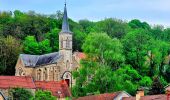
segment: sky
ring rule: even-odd
[[[93,21],[97,21],[112,17],[113,18],[121,19],[125,21],[129,21],[133,19],[138,19],[142,21],[145,21],[152,25],[159,24],[159,25],[163,25],[166,27],[170,27],[170,0],[67,0],[68,17],[74,20],[77,21],[81,19],[87,19]],[[30,10],[33,10],[38,13],[47,14],[52,14],[59,10],[63,11],[64,7],[64,4],[65,0],[0,0],[0,11],[11,11],[18,10],[26,12]]]

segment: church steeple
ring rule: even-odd
[[[67,33],[71,34],[72,33],[69,28],[68,18],[67,13],[66,1],[65,3],[64,12],[62,25],[62,29],[61,33]]]

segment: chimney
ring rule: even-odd
[[[141,91],[137,91],[136,98],[136,100],[140,100],[141,97],[144,96],[144,90],[139,90]]]

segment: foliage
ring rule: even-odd
[[[124,56],[122,55],[123,51],[123,48],[121,43],[118,39],[114,38],[116,39],[111,39],[107,34],[103,33],[92,33],[88,35],[82,47],[83,51],[88,55],[89,59],[95,59],[95,61],[99,62],[101,64],[108,65],[112,66],[119,67],[120,63],[124,61]]]
[[[45,35],[46,39],[48,39],[50,42],[50,47],[51,47],[53,52],[55,52],[59,50],[59,37],[58,39],[59,35],[58,35],[60,31],[60,30],[56,28],[52,30]]]
[[[159,77],[154,77],[152,86],[149,92],[149,94],[153,95],[154,94],[163,94],[164,92],[164,88],[161,82],[160,81]]]
[[[9,37],[4,38],[6,37],[0,37],[0,74],[9,75],[14,75],[15,71],[15,66],[18,56],[22,49],[22,46],[18,40],[17,40],[11,36],[7,36]]]
[[[46,91],[39,90],[35,92],[35,97],[34,97],[30,100],[55,100],[57,99],[53,96],[52,96],[51,92],[47,91]]]
[[[128,22],[119,19],[107,18],[101,21],[93,22],[85,19],[78,22],[76,22],[71,19],[69,19],[70,30],[73,32],[73,51],[80,51],[86,53],[87,59],[83,60],[81,64],[81,68],[77,71],[74,74],[76,80],[76,84],[73,88],[73,94],[76,96],[83,96],[89,93],[97,93],[112,92],[121,90],[125,90],[132,94],[135,93],[137,88],[142,86],[143,87],[152,88],[154,83],[153,77],[159,75],[159,80],[163,86],[167,85],[170,81],[170,60],[169,56],[170,50],[170,28],[166,28],[161,25],[156,25],[151,27],[147,22],[143,22],[137,19],[132,20]],[[23,12],[16,10],[14,12],[8,11],[9,12],[4,11],[0,12],[0,75],[14,75],[15,71],[14,67],[17,61],[17,59],[20,53],[33,54],[39,54],[37,55],[53,52],[57,52],[59,49],[59,40],[58,36],[61,29],[62,19],[63,13],[60,11],[50,15],[38,14],[33,11]],[[103,85],[100,85],[100,80]],[[91,89],[92,86],[95,89]]]
[[[97,22],[96,25],[95,29],[96,31],[96,32],[100,33],[98,32],[103,32],[107,33],[110,37],[115,38],[115,37],[118,38],[122,38],[130,29],[130,28],[127,23],[126,23],[121,20],[109,18],[107,19],[106,19],[102,21]]]
[[[24,45],[24,53],[29,54],[42,54],[49,53],[53,50],[52,49],[50,46],[50,41],[47,39],[40,42],[37,42],[34,36],[28,36],[25,38]]]
[[[33,94],[28,90],[21,88],[14,88],[9,90],[9,96],[10,94],[9,99],[10,100],[31,100],[29,99],[33,97]]]
[[[148,53],[149,49],[148,47],[150,42],[152,38],[149,34],[148,36],[149,32],[148,31],[141,29],[136,29],[130,32],[123,38],[122,43],[123,41],[124,50],[124,54],[126,57],[126,63],[132,65],[132,67],[136,69],[141,73],[148,73],[149,68],[148,67],[147,68],[145,64],[146,60],[146,57]]]

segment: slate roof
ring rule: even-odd
[[[57,82],[53,81],[45,82],[47,81],[35,81],[35,86],[36,84],[37,89],[47,90],[52,92],[53,95],[59,98],[71,97],[71,93],[69,88],[66,82],[64,81]]]
[[[116,92],[112,93],[108,93],[96,95],[87,96],[83,97],[79,97],[78,99],[75,100],[114,100],[114,98],[118,96],[120,92]]]
[[[42,65],[50,64],[57,63],[57,62],[62,56],[59,55],[59,52],[53,52],[55,53],[51,53],[43,55],[34,55],[24,54],[20,54],[20,57],[25,66],[30,67],[34,67]]]
[[[142,100],[167,100],[167,95],[163,94],[159,94],[161,95],[153,95],[143,96],[139,99]],[[123,100],[136,100],[136,97],[124,97]]]
[[[2,89],[6,89],[18,87],[22,88],[35,89],[35,85],[32,78],[28,76],[0,76],[0,88]]]
[[[64,12],[62,26],[62,31],[59,33],[66,33],[71,34],[72,32],[70,30],[68,21],[67,10],[66,5],[65,3]]]

